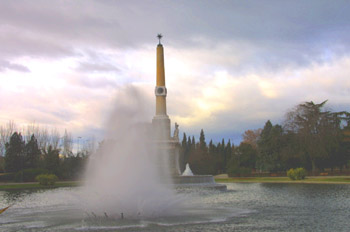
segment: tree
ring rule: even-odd
[[[25,141],[28,142],[31,140],[32,135],[33,135],[37,138],[40,133],[40,129],[39,125],[35,124],[35,122],[28,124],[26,130],[23,131],[25,131],[24,134]]]
[[[231,157],[227,165],[227,174],[230,176],[249,176],[252,172],[252,170],[256,168],[256,163],[257,151],[251,144],[242,142],[239,146],[235,148],[234,153]]]
[[[5,163],[5,161],[3,156],[0,156],[0,173],[6,172],[5,171],[5,167],[4,169]]]
[[[95,139],[96,138],[92,137],[88,139],[83,142],[82,148],[79,153],[84,156],[88,156],[94,153],[95,151]]]
[[[55,149],[51,146],[53,145],[49,145],[46,151],[44,151],[44,159],[45,169],[46,169],[51,173],[58,175],[59,167],[59,149]]]
[[[279,171],[283,170],[281,159],[281,154],[280,154],[282,147],[282,138],[283,130],[281,126],[277,124],[277,125],[273,126],[269,119],[265,124],[258,141],[259,155],[258,165],[258,169],[262,170],[273,171]]]
[[[203,129],[201,129],[199,141],[199,147],[200,151],[204,153],[207,152],[206,142],[205,141],[205,137]]]
[[[257,151],[251,144],[242,142],[237,149],[236,154],[238,155],[239,165],[240,167],[244,167],[252,169],[254,169],[256,165]]]
[[[193,172],[196,174],[215,174],[215,171],[214,158],[209,155],[208,153],[208,149],[206,145],[204,132],[202,128],[200,135],[199,143],[195,145],[194,147],[192,143],[192,147],[189,158],[189,163]],[[194,137],[193,137],[192,141],[195,142]]]
[[[250,144],[255,148],[257,148],[257,144],[262,131],[262,130],[260,127],[259,129],[253,130],[249,130],[245,131],[243,135],[242,134],[243,140],[243,142],[246,143]]]
[[[41,153],[39,148],[38,145],[37,140],[33,134],[31,137],[31,138],[25,146],[24,153],[25,151],[25,159],[24,168],[37,168],[39,165],[39,161]]]
[[[188,136],[187,143],[187,151],[188,153],[186,158],[185,156],[185,162],[188,163],[188,161],[192,148],[192,141],[190,137],[191,136]]]
[[[190,149],[193,151],[195,150],[196,146],[196,142],[194,136],[192,136],[191,145]]]
[[[283,134],[282,141],[282,148],[280,152],[281,156],[281,160],[283,164],[284,170],[288,170],[292,168],[305,167],[303,168],[311,170],[311,163],[303,147],[304,142],[301,139],[296,133],[290,131]]]
[[[185,151],[187,147],[187,138],[186,133],[183,133],[183,138],[181,144],[182,147]]]
[[[230,159],[232,155],[232,147],[230,139],[226,145],[224,150],[225,150],[226,159],[225,168],[227,165],[227,163]]]
[[[23,169],[24,163],[24,152],[25,142],[24,142],[21,134],[16,132],[14,132],[9,141],[5,146],[6,147],[5,158],[5,170],[8,172],[16,172],[22,169]]]
[[[225,147],[226,147],[225,141],[223,138],[221,144],[218,144],[218,151],[221,157],[221,162],[222,160],[220,167],[222,173],[226,173],[226,169],[228,161],[229,161],[227,156]]]
[[[335,165],[341,168],[345,164],[346,166],[346,162],[349,161],[350,157],[350,122],[348,121],[346,126],[342,129],[342,133],[340,145],[340,148],[338,152],[337,157],[338,158],[335,162]]]
[[[59,145],[60,138],[60,134],[58,130],[55,128],[54,127],[51,131],[50,135],[49,136],[49,145],[51,145],[54,150],[57,149],[58,149]]]
[[[60,164],[60,170],[58,174],[61,180],[62,179],[67,179],[74,180],[79,179],[84,172],[84,168],[85,168],[88,158],[88,156],[81,156],[77,155],[79,156],[69,156],[64,158]]]
[[[188,146],[186,133],[183,133],[183,138],[181,143],[180,156],[180,162],[179,160],[181,172],[183,172],[185,168],[186,164],[187,163],[188,163],[189,150],[189,146]]]
[[[213,164],[210,164],[214,166],[214,174],[218,174],[222,172],[221,171],[220,167],[222,163],[222,157],[219,155],[217,146],[214,145],[212,140],[210,140],[208,147],[208,153],[209,157],[211,157],[213,161]]]
[[[47,128],[42,128],[36,132],[39,133],[35,135],[37,139],[38,143],[38,145],[40,149],[42,152],[46,151],[47,147],[49,143],[49,134]]]
[[[327,100],[317,104],[311,101],[312,102],[306,102],[298,105],[291,111],[287,113],[284,128],[289,131],[297,134],[301,139],[306,154],[311,163],[311,168],[314,173],[317,169],[322,169],[329,165],[329,160],[335,160],[330,156],[338,154],[340,148],[341,132],[341,122],[345,119],[340,116],[344,114],[347,115],[347,112],[343,112],[333,113],[329,111],[325,111],[324,107],[327,102]]]
[[[72,156],[73,154],[72,150],[73,144],[73,140],[71,134],[67,132],[67,131],[66,129],[63,137],[63,152],[62,152],[65,157]]]
[[[4,156],[5,155],[6,147],[5,147],[7,142],[8,143],[10,139],[11,135],[12,136],[16,129],[16,126],[14,122],[13,121],[9,121],[5,126],[0,126],[0,156]]]

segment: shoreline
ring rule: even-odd
[[[277,183],[294,184],[350,184],[350,176],[308,176],[303,180],[292,180],[287,177],[217,177],[216,176],[215,181],[219,183],[274,183],[279,184]]]
[[[218,183],[264,183],[287,184],[350,184],[350,176],[309,176],[302,180],[291,180],[287,177],[228,177],[220,175],[215,177],[215,181]],[[50,189],[64,187],[77,187],[82,185],[82,181],[58,181],[52,186],[45,186],[41,185],[37,182],[23,182],[19,183],[15,182],[0,182],[0,191],[17,190],[43,189]]]
[[[49,186],[45,186],[41,185],[37,182],[18,182],[20,183],[14,182],[1,182],[0,185],[0,191],[15,190],[19,190],[38,189],[50,189],[62,187],[75,187],[80,186],[82,182],[80,181],[59,181],[54,184],[55,185]]]

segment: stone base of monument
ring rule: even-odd
[[[173,183],[174,184],[176,188],[202,188],[213,189],[222,190],[226,190],[227,186],[223,184],[219,184],[215,182],[214,177],[211,175],[195,175],[191,176],[174,176],[172,177]]]

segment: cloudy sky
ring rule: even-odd
[[[328,106],[334,110],[350,110],[350,1],[311,0],[307,1],[254,0],[204,0],[200,1],[176,0],[137,0],[120,1],[104,0],[95,1],[83,0],[52,0],[16,1],[0,1],[0,125],[13,119],[17,124],[24,125],[32,122],[49,127],[55,127],[62,131],[66,128],[76,137],[93,137],[102,138],[106,120],[113,105],[118,103],[117,93],[129,84],[134,85],[142,91],[152,111],[145,119],[151,121],[154,107],[154,97],[157,33],[162,33],[164,37],[166,79],[168,91],[168,113],[172,121],[180,123],[180,132],[198,136],[200,129],[204,129],[208,141],[211,137],[215,142],[225,138],[238,143],[244,130],[261,128],[269,118],[273,123],[281,123],[286,112],[299,103],[306,101],[320,102],[329,99]]]

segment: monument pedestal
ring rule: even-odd
[[[166,162],[166,171],[170,177],[176,176],[180,176],[181,172],[179,166],[180,146],[180,144],[176,141],[172,139],[168,139],[170,140],[157,140],[155,141],[157,148],[158,156],[162,161],[164,166],[165,162]]]
[[[170,133],[170,120],[168,116],[166,115],[157,115],[153,117],[152,122],[154,137],[155,141],[163,143],[166,143],[171,140]]]

